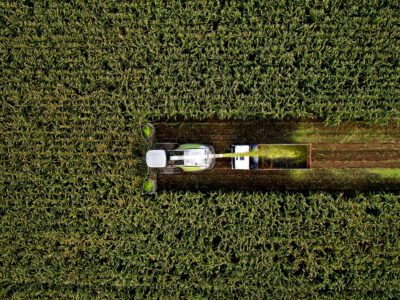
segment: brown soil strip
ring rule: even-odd
[[[347,144],[331,143],[327,144],[319,143],[313,143],[313,168],[329,169],[330,168],[400,168],[400,144],[390,143],[367,143]]]

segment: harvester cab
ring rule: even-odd
[[[146,154],[146,163],[149,168],[163,168],[167,166],[167,155],[165,150],[149,150]]]

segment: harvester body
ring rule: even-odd
[[[146,163],[149,168],[157,169],[159,173],[170,174],[174,174],[182,171],[189,172],[197,172],[212,169],[215,163],[215,153],[212,146],[200,144],[182,144],[180,145],[172,143],[160,143],[156,145],[156,149],[149,150],[146,154]]]

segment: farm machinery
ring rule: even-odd
[[[205,144],[195,143],[180,144],[176,143],[154,143],[146,153],[146,164],[152,174],[177,174],[183,172],[195,173],[198,172],[210,171],[214,168],[218,160],[224,161],[224,163],[229,162],[230,168],[234,170],[251,170],[255,171],[289,169],[307,169],[311,168],[312,158],[312,148],[311,144],[259,144],[237,145],[231,145],[229,151],[221,153],[216,153],[213,146]],[[142,131],[142,135],[151,142],[154,141],[154,128],[149,123]],[[148,179],[145,183],[144,190],[147,192],[155,192],[156,186],[156,181],[153,175],[153,179]]]

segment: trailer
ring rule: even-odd
[[[312,144],[254,144],[252,145],[231,145],[231,152],[238,155],[231,158],[231,163],[232,169],[239,170],[243,170],[286,169],[310,169],[312,164]],[[247,155],[242,156],[243,152]]]

